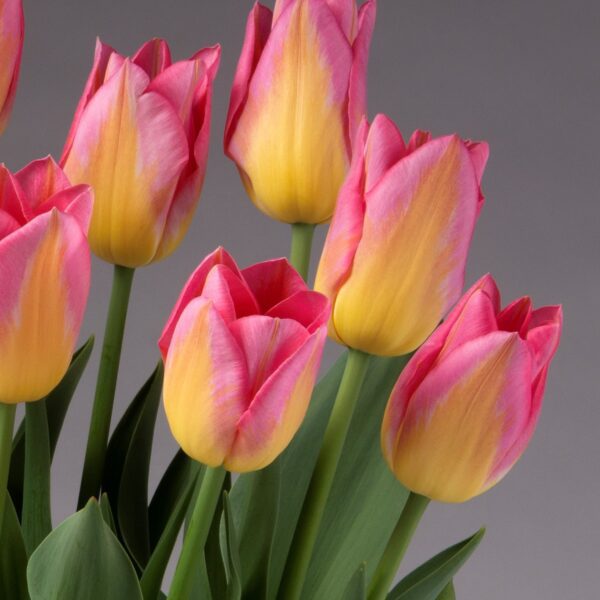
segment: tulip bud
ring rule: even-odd
[[[391,469],[399,480],[412,491],[435,500],[447,502],[461,502],[483,493],[500,481],[522,455],[532,436],[539,416],[549,366],[558,346],[562,327],[562,310],[560,306],[533,309],[530,298],[523,297],[501,310],[499,292],[493,279],[488,274],[469,290],[444,322],[415,354],[400,376],[392,392],[384,417],[381,438],[383,453]]]
[[[138,267],[164,258],[175,250],[187,231],[197,204],[205,174],[210,128],[212,86],[220,58],[220,47],[202,50],[186,61],[172,63],[168,46],[163,40],[152,40],[144,45],[130,60],[98,41],[93,68],[76,112],[61,161],[71,181],[90,183],[95,189],[95,200],[89,236],[91,249],[103,260],[126,267]]]
[[[0,135],[5,129],[14,100],[18,81],[24,37],[24,22],[22,0],[0,0]]]
[[[268,465],[286,448],[298,429],[305,415],[319,367],[326,334],[329,305],[325,297],[310,290],[285,259],[260,263],[240,271],[231,256],[221,248],[205,259],[187,282],[158,343],[165,362],[164,399],[166,414],[174,437],[189,456],[210,466],[223,466],[229,470],[243,472],[260,469]]]
[[[88,296],[90,281],[90,258],[86,235],[92,208],[92,192],[87,185],[71,186],[65,175],[51,158],[33,162],[15,175],[0,164],[0,333],[0,401],[9,404],[38,400],[48,394],[60,381],[68,368],[79,333]]]
[[[406,146],[394,123],[380,114],[369,128],[364,121],[358,134],[352,168],[340,193],[338,204],[326,241],[317,274],[315,288],[330,298],[333,307],[329,330],[331,337],[342,344],[371,354],[388,356],[405,354],[417,348],[433,330],[461,293],[468,250],[476,220],[483,201],[480,190],[480,182],[488,153],[487,145],[462,141],[457,135],[432,139],[428,133],[417,131]]]
[[[362,117],[366,111],[366,81],[368,54],[376,13],[376,0],[368,0],[358,11],[355,0],[277,0],[274,13],[257,2],[249,16],[244,43],[233,85],[225,134],[225,152],[236,164],[247,192],[254,204],[268,216],[283,222],[316,224],[328,221],[333,213],[338,193],[350,163],[351,145]]]

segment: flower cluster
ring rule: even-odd
[[[380,113],[370,123],[366,105],[367,66],[377,7],[373,0],[276,0],[273,10],[257,3],[251,11],[232,87],[224,135],[224,152],[235,164],[250,200],[267,216],[292,226],[292,255],[241,268],[223,247],[204,258],[185,284],[158,341],[162,362],[113,433],[109,436],[126,317],[134,270],[171,256],[186,235],[199,200],[207,166],[213,87],[222,54],[218,44],[174,63],[167,42],[153,38],[128,58],[100,41],[58,165],[51,157],[34,161],[15,174],[0,164],[0,588],[5,594],[3,548],[20,547],[28,585],[32,600],[48,597],[97,597],[89,582],[106,582],[114,575],[122,597],[158,599],[166,565],[188,507],[193,511],[168,598],[179,600],[194,597],[203,549],[216,530],[228,597],[256,597],[258,581],[267,581],[285,599],[300,599],[319,536],[332,535],[325,516],[343,456],[357,436],[395,474],[408,498],[393,532],[380,540],[380,561],[361,584],[372,600],[385,597],[427,501],[464,502],[486,491],[501,480],[524,453],[537,425],[550,364],[559,344],[563,319],[560,305],[536,308],[527,296],[502,307],[496,282],[487,274],[462,296],[470,242],[484,203],[482,181],[489,153],[488,143],[418,130],[406,141],[392,120]],[[82,367],[75,350],[90,289],[90,250],[114,266],[115,275],[86,452],[79,501],[80,512],[52,532],[49,488],[51,454]],[[21,60],[24,24],[21,0],[0,0],[0,134],[5,128],[15,96]],[[170,431],[183,451],[165,474],[150,508],[147,501],[148,448],[161,390]],[[248,540],[237,543],[235,529],[262,512],[261,504],[282,509],[267,515],[271,541],[284,536],[278,570],[252,556],[238,573],[239,554]],[[326,377],[319,407],[310,405],[327,336],[348,349],[345,366]],[[358,401],[370,393],[381,443],[353,419]],[[329,224],[312,290],[308,270],[315,226]],[[80,561],[78,554],[87,543],[101,546],[107,561]],[[24,438],[12,435],[17,403],[27,403]],[[368,387],[369,373],[382,364],[390,384]],[[427,598],[437,597],[453,575],[439,575]],[[239,473],[230,501],[227,471]],[[402,371],[390,358],[413,354]],[[302,466],[289,459],[296,443]],[[306,417],[314,407],[322,421]],[[362,508],[349,501],[353,517]],[[338,581],[340,595],[349,582]],[[261,469],[265,479],[251,479]]]

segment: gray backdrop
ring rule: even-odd
[[[598,517],[600,443],[598,393],[598,229],[600,70],[600,6],[596,0],[402,0],[380,0],[378,22],[372,48],[369,91],[371,116],[380,111],[389,114],[408,135],[416,127],[490,141],[491,158],[484,181],[488,201],[477,228],[469,262],[468,285],[487,270],[495,275],[506,300],[529,292],[537,304],[564,302],[565,330],[561,348],[553,366],[537,435],[523,459],[497,488],[464,506],[434,505],[427,514],[406,560],[407,569],[485,524],[489,527],[486,540],[457,580],[458,597],[468,600],[584,600],[598,597],[598,569],[600,565],[600,521]],[[287,253],[289,229],[262,216],[245,196],[234,167],[222,154],[222,134],[230,87],[251,0],[126,0],[26,0],[27,30],[22,77],[13,118],[7,133],[0,140],[0,159],[15,169],[46,153],[59,153],[92,60],[95,35],[128,54],[149,37],[162,36],[171,41],[174,57],[185,58],[199,48],[219,41],[223,46],[222,68],[216,84],[211,155],[203,200],[191,230],[178,252],[167,262],[137,271],[116,406],[117,417],[158,359],[155,342],[184,280],[204,255],[222,243],[244,264]],[[65,424],[53,471],[53,512],[58,523],[74,510],[99,354],[97,350]],[[82,337],[95,332],[101,341],[111,274],[110,267],[95,260],[91,295]],[[152,486],[176,447],[161,414],[153,460]]]

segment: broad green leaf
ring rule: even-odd
[[[436,600],[456,600],[456,596],[454,586],[452,580],[438,596]]]
[[[350,580],[342,597],[346,600],[366,600],[367,596],[366,573],[366,563],[362,563]]]
[[[153,550],[160,539],[173,511],[180,501],[182,495],[188,487],[190,478],[196,479],[201,469],[201,465],[187,456],[183,451],[179,450],[169,464],[154,493],[149,508],[150,544]]]
[[[402,510],[408,493],[394,479],[381,457],[379,439],[382,414],[390,392],[406,360],[372,358],[334,483],[334,491],[327,508],[322,531],[317,546],[318,559],[314,560],[309,571],[305,591],[305,598],[324,597],[333,600],[342,597],[338,582],[350,580],[358,564],[368,559],[368,569],[373,569],[385,546],[386,536],[393,528]],[[276,596],[298,518],[345,364],[345,357],[341,357],[315,389],[309,410],[302,427],[288,448],[273,464],[262,471],[239,477],[232,490],[231,499],[237,529],[240,533],[242,570],[245,595],[271,600]]]
[[[53,457],[67,411],[78,384],[91,356],[94,344],[94,338],[92,335],[82,347],[77,350],[73,356],[69,369],[59,384],[45,399],[47,415],[51,458]],[[19,515],[21,514],[23,494],[25,448],[25,426],[23,420],[19,427],[13,441],[8,487]]]
[[[239,552],[239,543],[232,514],[228,493],[224,491],[223,498],[223,515],[220,530],[220,540],[227,581],[225,598],[228,600],[241,600],[242,589],[241,582],[241,568]]]
[[[117,529],[124,544],[137,565],[143,569],[150,557],[150,541],[148,511],[148,478],[154,430],[161,395],[163,370],[161,362],[133,400],[115,429],[108,446],[103,488],[107,493],[116,517]]]
[[[145,600],[155,600],[159,592],[162,581],[177,538],[192,498],[198,476],[201,470],[198,462],[188,459],[184,464],[186,468],[183,472],[186,487],[181,489],[180,494],[170,513],[168,520],[162,530],[162,534],[155,546],[141,579],[141,587]]]
[[[394,359],[372,358],[371,363],[346,441],[328,502],[303,591],[304,598],[324,597],[333,600],[341,598],[338,581],[347,581],[353,573],[353,566],[367,560],[366,577],[370,579],[379,560],[384,551],[390,534],[398,520],[408,497],[408,492],[395,478],[384,461],[380,448],[380,432],[383,415],[389,396],[406,359]]]
[[[16,511],[9,494],[7,495],[5,504],[4,517],[2,525],[2,542],[0,546],[0,598],[15,600],[28,600],[26,573],[27,563],[27,555],[24,540]]]
[[[450,547],[438,554],[406,576],[388,595],[388,600],[435,600],[475,550],[481,541],[486,531],[482,528],[472,536]]]
[[[91,499],[84,508],[67,519],[44,540],[32,555],[27,568],[27,579],[31,600],[143,600],[135,571],[125,551],[102,517],[98,504],[95,499]]]
[[[115,522],[110,504],[110,502],[106,493],[102,493],[100,498],[99,505],[102,516],[105,522],[110,528],[113,533],[117,534]]]

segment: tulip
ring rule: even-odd
[[[98,41],[92,70],[79,103],[63,154],[62,163],[71,181],[89,183],[94,187],[96,196],[89,235],[91,249],[103,260],[126,267],[142,266],[166,257],[176,249],[188,229],[199,198],[206,167],[210,127],[212,86],[220,60],[219,46],[199,51],[187,61],[172,63],[168,45],[163,40],[153,40],[143,45],[133,58],[125,58],[109,47]]]
[[[366,81],[368,54],[376,14],[376,1],[370,0],[357,9],[355,0],[276,0],[274,12],[257,3],[249,15],[245,39],[233,85],[225,133],[225,152],[236,164],[247,192],[254,204],[268,216],[282,222],[316,224],[328,221],[333,213],[338,193],[349,167],[352,142],[366,108]]]
[[[212,467],[224,466],[228,470],[244,472],[260,469],[272,462],[288,445],[304,418],[318,371],[326,334],[329,306],[326,298],[310,290],[285,259],[263,262],[240,271],[231,256],[222,249],[218,249],[203,261],[187,282],[162,334],[159,344],[165,364],[164,401],[167,418],[174,437],[189,456]]]
[[[502,479],[524,452],[533,434],[540,412],[549,365],[557,349],[562,327],[562,310],[559,305],[534,309],[528,297],[520,298],[501,310],[499,291],[490,275],[484,277],[469,290],[446,320],[417,352],[402,373],[392,392],[383,422],[381,438],[383,453],[392,471],[403,484],[417,494],[445,502],[463,502],[488,490]]]
[[[315,288],[330,298],[333,307],[329,328],[330,336],[339,343],[374,355],[393,356],[411,352],[427,338],[462,292],[466,259],[476,219],[483,203],[480,182],[488,155],[488,144],[465,142],[455,135],[432,139],[429,133],[417,131],[406,145],[394,124],[386,116],[378,115],[370,127],[363,121],[357,137],[352,168],[340,193],[338,205],[326,241],[317,274]]]
[[[22,4],[22,0],[0,0],[0,134],[5,129],[15,97],[21,61],[24,36],[24,20]]]
[[[68,368],[79,333],[88,296],[90,281],[90,258],[86,235],[92,208],[92,194],[88,185],[73,186],[51,157],[33,162],[14,175],[4,166],[0,165],[0,279],[2,291],[0,297],[0,401],[7,404],[34,401],[46,396],[60,381]]]

